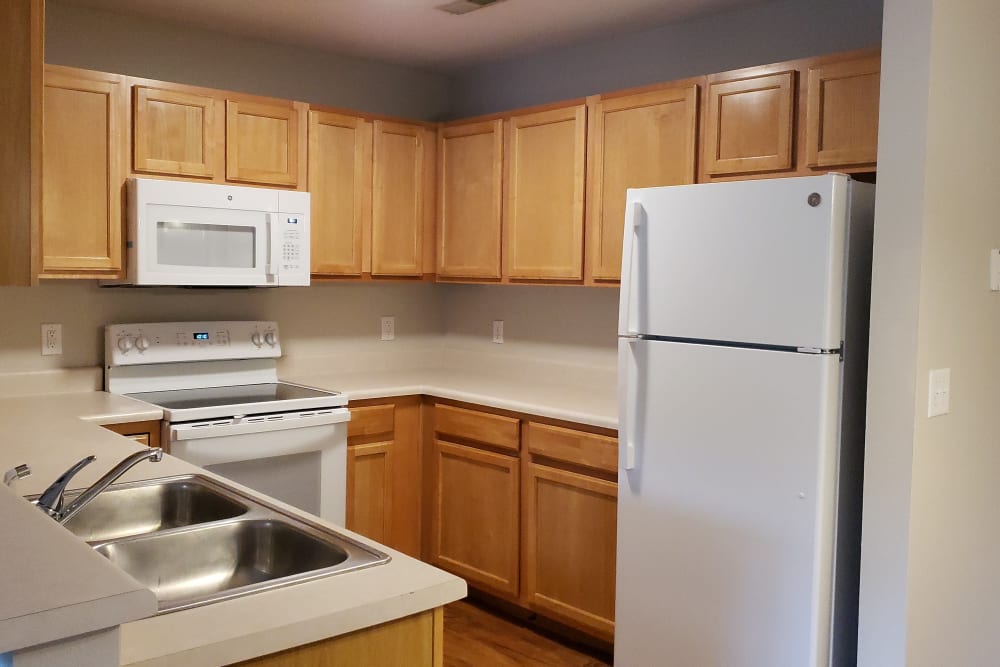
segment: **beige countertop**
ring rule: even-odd
[[[513,374],[452,370],[425,369],[396,371],[390,370],[340,373],[327,371],[313,374],[306,373],[282,376],[282,380],[343,392],[352,400],[422,394],[611,429],[618,428],[616,388],[614,381],[599,383],[575,383],[564,378],[549,379],[524,377]]]
[[[164,665],[219,665],[290,648],[434,608],[466,596],[465,581],[335,526],[339,530],[392,555],[388,564],[191,609],[137,620],[155,613],[154,595],[87,546],[18,497],[40,492],[72,463],[91,453],[99,459],[79,473],[72,487],[88,486],[122,457],[142,446],[94,424],[160,419],[160,410],[141,402],[99,392],[0,399],[0,421],[4,426],[4,437],[0,444],[0,471],[28,462],[34,474],[16,483],[14,491],[0,487],[0,525],[17,538],[0,555],[0,652],[121,624],[121,664]],[[160,463],[142,463],[124,475],[122,482],[189,473],[211,474],[167,455]]]

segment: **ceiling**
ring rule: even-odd
[[[757,0],[507,0],[464,15],[451,15],[434,9],[450,0],[65,0],[69,3],[200,27],[204,29],[355,56],[434,69],[453,70],[473,64],[596,38],[605,37],[761,2]]]

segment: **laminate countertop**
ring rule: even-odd
[[[97,425],[160,419],[160,409],[138,401],[100,391],[0,399],[0,423],[4,426],[0,449],[0,471],[27,462],[34,473],[9,489],[0,484],[0,523],[8,534],[0,558],[0,654],[121,624],[121,661],[123,665],[219,665],[255,657],[339,635],[431,609],[466,596],[466,584],[460,579],[337,526],[331,527],[392,556],[391,562],[383,565],[154,617],[157,603],[152,593],[20,497],[38,493],[74,462],[93,453],[99,460],[82,470],[70,486],[88,486],[120,459],[142,446]],[[166,455],[160,463],[140,463],[122,477],[122,482],[193,473],[215,475]],[[303,513],[275,501],[278,505],[294,514]],[[255,493],[226,480],[232,486]]]
[[[292,374],[281,377],[287,381],[342,392],[351,400],[411,395],[426,395],[610,429],[618,429],[616,385],[613,377],[604,382],[576,382],[566,378],[543,378],[484,371],[427,369],[423,370],[393,370],[338,373],[334,371]]]

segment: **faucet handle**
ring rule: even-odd
[[[3,476],[3,483],[9,487],[12,486],[15,481],[25,478],[31,474],[31,468],[26,464],[20,464],[5,472]]]
[[[83,468],[96,460],[96,456],[90,455],[80,460],[56,479],[41,495],[37,501],[38,507],[42,509],[52,517],[62,509],[64,492],[70,480]]]

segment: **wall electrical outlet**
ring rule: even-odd
[[[929,374],[928,417],[933,417],[946,414],[950,411],[950,368],[931,370]]]
[[[394,316],[381,317],[381,341],[392,341],[395,337],[395,320]]]
[[[62,344],[62,333],[61,324],[57,323],[43,323],[41,326],[41,355],[60,355],[63,353]]]
[[[494,320],[492,323],[492,342],[500,344],[504,342],[504,320]]]

